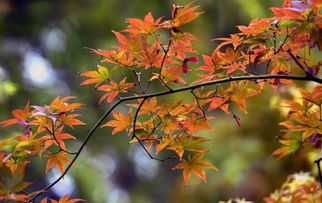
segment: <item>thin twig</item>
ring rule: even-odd
[[[157,158],[151,155],[151,154],[148,150],[144,145],[142,141],[140,139],[139,140],[135,134],[135,137],[138,141],[140,145],[141,145],[144,150],[152,160],[155,160],[163,162],[167,160],[174,159],[178,159],[175,157],[168,157],[163,159]]]
[[[194,89],[191,89],[191,92],[194,97],[195,97],[198,107],[201,111],[203,115],[204,116],[200,117],[206,119],[206,114],[201,105],[200,104],[198,96],[194,93]]]
[[[71,155],[75,155],[78,153],[76,152],[71,152],[62,148],[55,134],[57,132],[55,131],[56,121],[55,123],[52,119],[52,131],[49,131],[51,130],[47,127],[45,127],[48,132],[52,135],[54,139],[53,139],[57,144],[59,148],[58,151],[53,153],[54,154],[56,154],[62,151],[67,153]]]
[[[140,103],[134,117],[133,124],[133,128],[132,139],[135,138],[137,138],[138,139],[136,135],[136,126],[137,118],[141,108],[142,107],[144,103],[147,98],[143,98],[142,102]]]
[[[170,31],[170,35],[169,39],[170,37],[167,47],[167,49],[162,48],[166,51],[164,51],[164,55],[162,60],[161,62],[159,74],[160,76],[159,75],[159,80],[161,81],[163,85],[167,87],[171,92],[172,90],[172,88],[168,86],[165,82],[162,77],[162,71],[167,55],[170,49],[170,47],[172,43],[172,38],[171,40],[172,35]]]
[[[140,78],[139,73],[134,70],[133,71],[134,75],[138,85],[139,85],[140,89],[141,89],[142,93],[146,94],[146,92],[143,88],[141,83],[141,79]]]
[[[287,51],[291,57],[295,62],[302,70],[306,75],[311,75],[308,70],[306,66],[305,68],[300,62],[297,57],[297,56],[294,55],[290,49],[287,50]]]
[[[322,157],[320,157],[320,158],[314,161],[316,163],[318,170],[320,184],[321,188],[322,186],[322,175],[320,163],[322,161]]]

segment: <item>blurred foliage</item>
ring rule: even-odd
[[[171,162],[159,163],[148,159],[139,147],[128,144],[129,138],[125,136],[113,136],[106,129],[97,131],[94,137],[70,174],[74,180],[75,187],[65,182],[58,187],[74,187],[73,196],[85,199],[92,203],[111,202],[214,202],[232,197],[244,197],[249,200],[258,201],[267,196],[284,181],[288,174],[310,168],[312,164],[303,153],[294,158],[289,157],[279,161],[269,156],[278,144],[274,136],[280,135],[278,124],[282,119],[280,112],[271,108],[271,96],[277,93],[267,88],[262,95],[248,101],[249,114],[245,115],[240,114],[242,127],[237,127],[233,119],[219,112],[214,114],[218,119],[213,124],[213,130],[202,134],[213,140],[207,147],[211,152],[207,159],[220,169],[219,173],[209,172],[207,185],[194,177],[185,188],[179,172],[170,171],[175,163]],[[0,121],[9,118],[12,109],[21,108],[28,99],[34,104],[42,105],[48,103],[57,96],[77,96],[79,102],[86,104],[82,120],[89,125],[76,128],[72,133],[82,140],[91,125],[95,123],[106,107],[98,105],[98,96],[88,87],[80,88],[79,84],[83,80],[78,74],[95,67],[99,59],[86,48],[107,48],[112,46],[115,39],[111,30],[121,30],[125,28],[124,19],[131,17],[143,17],[147,12],[152,12],[154,16],[164,16],[169,19],[172,3],[184,4],[189,1],[105,0],[28,0],[2,0],[0,4]],[[217,42],[209,42],[213,38],[224,37],[237,31],[235,25],[248,24],[250,19],[270,16],[269,6],[281,5],[281,0],[231,0],[227,1],[213,0],[205,0],[194,3],[200,5],[205,14],[186,28],[201,40],[195,44],[201,53],[208,53]],[[29,168],[27,177],[36,181],[34,185],[35,189],[43,187],[48,181],[39,168],[44,169],[42,163]],[[8,131],[2,129],[0,139],[10,135]],[[37,78],[28,77],[28,70],[36,74]],[[53,195],[62,195],[54,189]],[[73,143],[76,150],[80,143]],[[179,94],[170,99],[184,96]]]

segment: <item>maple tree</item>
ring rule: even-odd
[[[221,110],[233,118],[239,127],[242,123],[235,111],[235,107],[247,114],[246,100],[262,93],[265,86],[269,86],[275,90],[282,86],[296,87],[301,97],[282,101],[280,106],[287,109],[287,119],[281,123],[284,134],[279,139],[281,146],[272,153],[282,158],[289,154],[293,154],[305,146],[311,145],[310,150],[321,149],[322,137],[322,80],[319,76],[322,63],[310,57],[311,52],[321,53],[322,45],[322,21],[321,10],[322,4],[320,0],[295,1],[285,0],[281,8],[271,8],[275,17],[252,20],[248,26],[238,26],[239,32],[227,38],[216,38],[220,43],[209,55],[199,53],[191,44],[199,39],[187,31],[181,26],[194,20],[204,13],[198,6],[194,6],[190,3],[184,6],[173,5],[171,19],[156,18],[149,12],[143,20],[136,18],[127,18],[128,27],[120,32],[113,31],[119,43],[108,50],[92,49],[93,53],[101,56],[101,61],[105,65],[97,64],[97,69],[81,73],[85,80],[80,85],[94,85],[96,91],[104,92],[98,103],[106,102],[110,107],[93,126],[78,150],[74,152],[69,150],[64,140],[77,139],[77,135],[68,134],[65,129],[86,124],[77,118],[81,115],[74,112],[84,104],[69,102],[76,97],[56,97],[50,105],[39,106],[31,105],[28,101],[24,108],[12,111],[13,118],[0,122],[1,127],[9,127],[13,125],[21,125],[25,129],[20,135],[0,141],[0,172],[8,179],[0,179],[0,201],[33,202],[41,194],[46,192],[61,180],[73,165],[98,127],[112,128],[112,136],[124,131],[130,138],[132,143],[138,143],[150,158],[160,161],[175,159],[178,163],[171,169],[182,170],[185,185],[193,174],[206,182],[205,168],[218,170],[215,164],[205,161],[204,156],[209,152],[201,145],[209,139],[196,135],[199,131],[212,129],[209,120],[215,120],[212,111]],[[304,182],[298,175],[294,175],[286,181],[280,190],[265,198],[265,202],[307,202],[312,198],[317,202],[322,198],[321,190],[322,178],[319,158],[315,162],[318,169],[319,183],[311,177],[307,177]],[[33,183],[23,181],[26,166],[34,156],[47,158],[45,173],[55,167],[61,172],[61,176],[46,187],[31,193],[24,191]],[[181,92],[190,92],[186,99],[175,101],[167,101],[161,96],[172,95]],[[82,199],[71,199],[66,195],[57,201],[46,197],[40,202],[78,202]],[[306,90],[294,81],[307,81],[314,82],[312,90]],[[116,107],[124,103],[128,110],[127,114],[115,111]],[[120,78],[117,72],[124,69],[134,76]],[[161,154],[165,151],[171,151],[176,155],[163,158]],[[152,86],[163,88],[161,92],[154,92]],[[155,148],[156,156],[151,152],[150,148]],[[112,120],[104,122],[112,114]],[[247,200],[235,200],[242,203]],[[203,58],[203,64],[198,64]]]

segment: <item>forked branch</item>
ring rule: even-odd
[[[59,182],[67,173],[75,162],[86,145],[93,135],[96,130],[110,114],[114,109],[122,103],[128,101],[140,99],[143,99],[135,115],[136,119],[139,111],[145,100],[154,97],[158,97],[177,93],[181,92],[194,90],[202,87],[225,83],[235,81],[240,81],[245,80],[252,81],[272,79],[285,79],[297,81],[313,81],[317,83],[322,84],[322,79],[311,75],[300,76],[292,75],[253,75],[251,76],[240,76],[225,78],[207,82],[175,89],[154,93],[134,96],[126,97],[122,98],[113,104],[102,116],[93,126],[86,136],[86,138],[78,150],[70,163],[66,168],[64,172],[53,182],[41,190],[42,191],[47,191]],[[137,138],[140,144],[147,153],[151,159],[162,161],[169,160],[167,159],[174,159],[170,157],[164,159],[160,159],[152,156],[145,147],[143,142]],[[315,161],[319,168],[319,173],[320,181],[322,182],[321,172],[319,162],[320,164],[321,159]],[[44,192],[40,192],[30,198],[28,202],[34,201],[39,195]],[[134,132],[135,128],[136,123],[134,123]],[[134,137],[138,137],[133,133]]]

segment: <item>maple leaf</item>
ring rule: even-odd
[[[153,121],[153,119],[149,119],[148,121],[142,122],[137,121],[136,124],[135,135],[133,138],[129,143],[132,143],[140,141],[145,143],[145,147],[146,149],[150,149],[154,143],[158,140],[157,136],[152,133],[155,131],[156,126],[154,126]],[[129,134],[133,132],[133,128],[131,128],[129,132]]]
[[[80,85],[96,84],[95,87],[96,87],[102,83],[108,80],[112,77],[113,73],[115,70],[117,66],[115,66],[110,72],[106,67],[99,65],[97,65],[98,70],[96,71],[88,71],[80,74],[80,75],[85,76],[91,78],[82,82]]]
[[[11,125],[21,123],[19,124],[25,125],[26,121],[30,118],[31,115],[30,108],[29,100],[28,100],[26,105],[23,110],[21,109],[17,109],[12,111],[12,115],[14,116],[14,119],[10,119],[3,121],[0,122],[0,125],[3,125],[3,127],[6,127]]]
[[[145,101],[142,106],[141,105],[140,112],[139,111],[138,115],[147,114],[151,114],[156,112],[160,109],[160,105],[159,107],[158,104],[157,97],[152,97],[151,99],[147,100],[145,100]],[[139,104],[129,104],[129,106],[136,108],[138,108],[140,103],[141,103],[143,99],[140,99],[138,100]]]
[[[119,52],[118,53],[119,57],[117,58],[121,58],[126,52],[128,55],[128,59],[131,59],[139,53],[142,49],[144,45],[144,42],[147,40],[148,36],[149,35],[142,35],[144,36],[138,35],[130,35],[129,38],[119,32],[113,31],[112,31],[115,35],[120,44],[121,45],[113,46],[118,49]]]
[[[218,47],[219,50],[222,46],[224,46],[230,44],[232,44],[234,48],[235,51],[237,47],[242,43],[244,39],[237,34],[230,34],[230,38],[217,38],[214,40],[218,40],[225,41],[221,43]]]
[[[272,7],[271,9],[274,14],[275,14],[278,19],[289,20],[299,20],[304,19],[304,15],[303,17],[302,12],[306,10],[308,7],[308,5],[304,4],[304,1],[302,6],[301,4],[301,8],[282,8]]]
[[[10,194],[1,195],[0,193],[0,199],[2,200],[6,200],[10,202],[14,201],[17,202],[28,202],[28,198],[29,196],[25,194],[21,194],[9,193]]]
[[[91,49],[94,53],[101,56],[102,57],[107,57],[103,59],[100,61],[119,65],[122,66],[131,66],[133,62],[134,56],[125,52],[126,51],[122,50],[119,52],[118,52],[114,50],[107,50],[95,49]],[[112,72],[111,70],[110,74]]]
[[[183,169],[183,174],[184,182],[186,185],[192,173],[196,175],[200,178],[206,183],[206,175],[203,169],[206,168],[210,168],[215,170],[218,171],[218,170],[215,166],[208,162],[203,160],[200,160],[204,157],[205,153],[199,153],[191,157],[190,155],[189,155],[187,160],[184,160],[175,166],[172,170],[179,169]]]
[[[44,146],[44,150],[51,146],[52,144],[56,145],[60,147],[64,150],[66,150],[66,148],[65,144],[63,140],[68,139],[76,139],[75,137],[67,133],[62,133],[62,132],[64,125],[56,130],[55,131],[55,136],[51,135],[44,136],[44,137],[42,138],[46,140]]]
[[[230,47],[228,47],[225,53],[219,52],[218,52],[220,57],[223,64],[223,68],[226,69],[227,69],[227,74],[229,74],[237,70],[241,70],[241,71],[245,72],[246,65],[249,63],[246,61],[240,61],[240,60],[242,57],[242,53],[241,49],[239,49],[235,51]]]
[[[272,155],[279,155],[279,158],[277,159],[280,159],[289,154],[295,153],[302,145],[301,140],[295,139],[291,139],[287,140],[281,140],[279,141],[283,146],[279,148],[272,153]]]
[[[165,68],[165,66],[162,70],[161,75],[157,73],[152,73],[155,75],[149,79],[152,80],[159,79],[159,77],[162,77],[163,81],[163,82],[167,83],[171,81],[176,83],[185,84],[187,83],[178,75],[181,75],[183,73],[182,69],[181,69],[176,65],[170,65],[172,66]]]
[[[190,2],[190,3],[184,6],[178,6],[174,4],[173,3],[172,20],[163,22],[161,25],[162,27],[167,29],[172,28],[177,28],[182,25],[188,23],[192,21],[205,12],[202,12],[204,11],[198,12],[194,11],[196,10],[201,6],[196,6],[189,8],[192,4],[194,2]]]
[[[198,54],[198,53],[191,45],[191,41],[198,41],[197,38],[189,33],[185,32],[175,32],[171,31],[171,47],[165,47],[168,51],[168,56],[174,56],[181,60],[183,60],[188,57],[185,55],[188,53],[194,53]]]
[[[161,138],[155,148],[156,148],[156,154],[160,153],[162,150],[166,149],[169,145],[169,144],[173,142],[174,138],[173,136],[165,136]]]
[[[76,98],[77,97],[71,96],[67,97],[63,97],[61,98],[59,97],[55,98],[55,100],[50,104],[49,108],[52,113],[57,112],[61,113],[62,112],[66,113],[67,112],[72,111],[84,105],[85,104],[77,103],[67,103],[68,100]]]
[[[196,102],[197,100],[200,106],[203,106],[210,102],[209,99],[209,98],[214,97],[210,95],[212,95],[217,92],[215,90],[207,91],[206,91],[203,93],[202,94],[200,90],[196,90],[194,94],[196,95]],[[200,89],[203,90],[203,88]]]
[[[35,110],[32,115],[32,116],[37,119],[32,121],[31,120],[30,125],[37,125],[38,127],[38,133],[43,131],[46,128],[51,130],[52,128],[52,123],[56,123],[56,121],[58,121],[71,127],[74,125],[82,125],[86,124],[82,122],[77,119],[73,119],[79,116],[79,114],[73,114],[67,115],[66,113],[70,111],[72,111],[82,106],[84,104],[78,103],[67,103],[66,101],[74,98],[76,97],[62,97],[64,98],[57,97],[49,106],[45,105],[46,106],[32,106]],[[52,121],[51,123],[49,119],[53,120]]]
[[[57,201],[58,200],[51,199],[47,197],[46,197],[43,199],[42,199],[40,203],[48,203],[48,200],[50,200],[50,203],[76,203],[81,201],[85,201],[81,199],[69,199],[69,195],[65,195],[62,197]]]
[[[220,107],[220,108],[228,114],[229,114],[229,109],[228,111],[229,104],[229,100],[225,99],[226,98],[217,97],[213,97],[207,100],[210,102],[208,109],[208,111],[210,111]]]
[[[36,138],[37,134],[33,134],[31,133],[30,137],[22,136],[18,136],[14,137],[14,140],[19,142],[15,145],[14,149],[13,154],[17,156],[24,157],[33,155],[37,153],[39,153],[40,154],[42,150],[41,149],[41,139]]]
[[[279,124],[289,128],[285,131],[299,131],[303,133],[302,136],[302,140],[306,140],[305,139],[310,137],[315,134],[322,134],[322,122],[320,118],[320,113],[319,111],[315,111],[311,113],[308,113],[304,116],[298,115],[300,116],[296,116],[296,115],[292,117],[294,120],[293,122],[289,120],[281,123]]]
[[[207,71],[208,73],[208,75],[213,75],[215,72],[216,71],[221,68],[224,63],[223,62],[222,58],[220,57],[221,53],[219,50],[219,49],[216,48],[213,52],[211,56],[205,55],[203,55],[203,60],[205,64],[205,65],[199,67],[199,70]]]
[[[19,173],[24,173],[24,169],[26,165],[30,163],[30,161],[26,161],[16,160],[12,158],[11,158],[7,160],[6,159],[5,166],[8,167],[13,175],[18,172]]]
[[[162,18],[162,17],[154,21],[154,18],[152,14],[150,13],[149,13],[145,15],[144,20],[143,20],[136,18],[128,18],[126,21],[130,24],[127,29],[123,30],[125,32],[129,32],[129,33],[137,35],[138,34],[149,34],[154,32],[160,28],[159,24]]]
[[[273,59],[279,57],[276,55],[274,55],[274,48],[270,47],[268,48],[264,45],[259,45],[258,47],[249,49],[247,55],[243,53],[242,54],[244,58],[250,62],[254,63],[254,66],[260,63],[266,62]],[[271,71],[275,70],[276,72],[274,73],[281,72],[279,73],[284,72],[286,73],[289,72],[285,66],[281,61],[275,59],[271,65],[272,68]],[[277,61],[280,63],[280,64],[277,64]],[[279,69],[277,72],[276,69]]]
[[[71,159],[68,157],[66,152],[60,151],[61,152],[51,154],[47,154],[46,156],[48,159],[46,167],[46,174],[51,168],[55,167],[62,173],[63,173],[65,168],[64,164],[67,163],[71,163]]]
[[[304,90],[300,90],[301,94],[302,94],[303,98],[304,99],[317,105],[317,106],[321,106],[322,104],[322,85],[316,85],[311,94],[310,92]]]
[[[196,107],[196,104],[188,105],[189,104],[183,105],[181,101],[177,101],[172,105],[171,105],[164,103],[161,104],[161,108],[159,112],[158,111],[158,115],[162,121],[162,126],[165,133],[169,133],[169,135],[172,131],[179,130],[180,130],[180,120],[179,115],[183,115],[188,114],[191,112],[195,111]]]
[[[214,118],[212,117],[207,117],[207,119],[203,118],[197,118],[196,114],[194,112],[191,117],[183,116],[180,117],[180,123],[181,123],[183,128],[187,130],[188,134],[191,135],[200,130],[208,130],[212,128],[207,124],[208,120],[210,120]]]
[[[249,26],[237,26],[241,32],[247,36],[257,36],[259,35],[270,28],[271,27],[271,23],[270,21],[274,19],[272,18],[265,18],[263,19],[254,19],[250,22]]]
[[[118,83],[114,82],[111,78],[110,83],[111,84],[105,85],[103,85],[97,88],[99,89],[97,90],[109,92],[105,94],[101,97],[101,98],[99,102],[100,104],[106,97],[108,103],[111,103],[119,93],[125,93],[129,90],[126,90],[136,85],[133,83],[126,83],[126,81],[127,77],[126,77]]]
[[[57,121],[56,120],[55,116],[54,119],[53,117],[54,121],[52,120],[51,120],[52,118],[45,116],[39,115],[37,116],[38,115],[32,117],[36,120],[34,120],[30,121],[30,125],[33,126],[39,127],[38,128],[36,132],[36,133],[40,133],[48,129],[51,130],[52,130],[52,126],[53,122]]]
[[[227,101],[233,101],[243,112],[247,113],[246,107],[245,98],[248,98],[258,94],[262,91],[251,88],[248,88],[247,86],[247,82],[243,81],[242,81],[238,83],[236,81],[232,81],[234,82],[231,82],[231,87],[226,90],[223,91],[222,95],[227,95],[227,98],[224,99]]]
[[[192,136],[187,136],[183,134],[180,134],[180,135],[176,137],[176,139],[168,143],[168,144],[166,147],[167,149],[175,151],[178,155],[181,160],[185,151],[190,151],[206,153],[208,151],[199,145],[200,144],[210,140],[202,137]],[[160,147],[159,145],[159,150],[162,149],[161,145]],[[164,142],[163,145],[165,144]]]
[[[69,127],[73,128],[74,125],[86,125],[85,123],[75,118],[80,116],[80,114],[73,114],[65,115],[67,114],[63,114],[58,117],[58,121],[65,125],[69,126]]]
[[[114,111],[112,112],[113,116],[115,119],[108,122],[101,126],[102,127],[108,126],[109,127],[114,127],[113,132],[112,130],[112,135],[113,135],[117,133],[126,129],[128,132],[128,127],[132,124],[133,120],[133,114],[131,109],[126,116],[118,112]]]
[[[134,63],[138,66],[144,66],[146,69],[152,67],[161,67],[162,61],[164,57],[164,53],[160,54],[159,55],[161,47],[159,43],[159,39],[154,40],[154,41],[150,47],[147,43],[147,39],[144,40],[142,40],[142,46],[141,50],[137,53],[135,54],[135,58],[139,61],[137,61]]]

